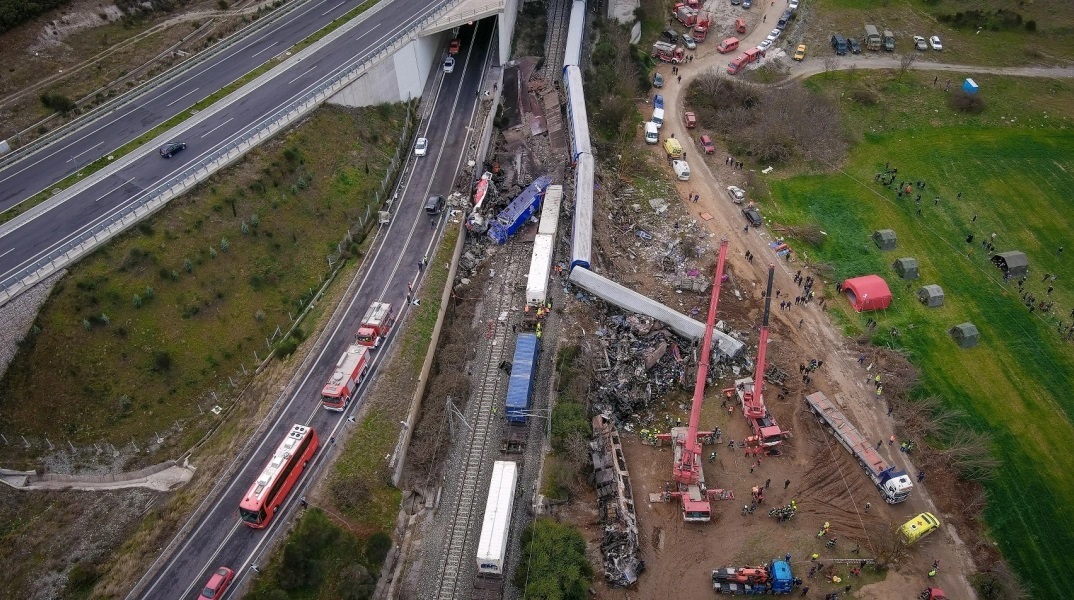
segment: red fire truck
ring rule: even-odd
[[[370,306],[362,320],[359,328],[356,333],[355,339],[356,343],[369,348],[377,348],[380,344],[389,334],[395,319],[395,315],[391,305],[383,302],[373,302]]]
[[[321,395],[322,403],[325,409],[335,411],[343,411],[348,405],[351,398],[364,378],[368,367],[369,359],[369,349],[359,344],[353,344],[342,355],[336,364],[335,369],[322,390]]]

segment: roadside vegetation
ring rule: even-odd
[[[544,47],[547,30],[547,0],[531,0],[522,4],[515,27],[512,56],[525,57],[523,56],[540,57],[543,64]]]
[[[229,406],[234,393],[269,352],[287,355],[305,336],[301,326],[286,340],[284,334],[330,272],[326,257],[335,253],[349,226],[357,233],[351,247],[343,246],[345,260],[361,240],[356,224],[374,202],[373,194],[396,147],[406,113],[402,105],[357,110],[323,107],[304,125],[258,150],[73,267],[42,308],[32,330],[0,384],[0,433],[86,445],[108,442],[119,449],[157,433],[164,437],[157,456],[188,447],[211,421],[205,414],[215,405]],[[7,446],[2,455],[6,464],[36,466],[35,456]]]
[[[588,394],[592,378],[592,366],[582,357],[579,345],[561,347],[556,358],[556,376],[557,388],[551,423],[551,443],[555,454],[550,455],[543,492],[547,497],[565,501],[588,486],[588,475],[591,469],[589,451],[589,444],[592,434],[592,428],[589,411]]]
[[[593,577],[593,569],[586,555],[586,543],[580,531],[575,527],[547,518],[539,518],[523,531],[521,541],[522,555],[514,577],[515,586],[522,591],[523,597],[538,600],[583,600],[589,597],[588,593]]]
[[[283,600],[289,598],[320,598],[346,600],[366,600],[372,597],[384,560],[391,548],[391,538],[383,532],[377,532],[363,539],[347,528],[336,523],[321,509],[311,508],[303,513],[296,526],[282,546],[255,581],[252,591],[245,596],[249,600]]]
[[[770,182],[772,201],[763,207],[777,233],[784,227],[817,227],[827,235],[796,246],[799,255],[836,281],[872,272],[885,277],[896,299],[891,308],[881,313],[856,314],[839,298],[828,306],[847,332],[905,353],[920,371],[920,384],[912,390],[913,401],[899,413],[903,431],[935,449],[923,462],[942,508],[973,522],[980,517],[986,525],[966,540],[983,572],[974,579],[983,598],[1016,597],[1018,592],[1002,588],[1005,568],[994,553],[993,540],[1034,597],[1062,597],[1074,582],[1062,558],[1074,541],[1074,526],[1063,516],[1074,501],[1074,459],[1061,449],[1074,446],[1074,405],[1068,392],[1074,385],[1074,355],[1067,330],[1074,322],[1074,267],[1060,247],[1069,246],[1074,227],[1067,199],[1074,196],[1074,111],[1069,81],[976,76],[985,108],[975,114],[952,109],[943,82],[930,73],[850,72],[812,78],[806,86],[837,100],[855,146],[834,175],[803,175]],[[992,241],[997,251],[1022,250],[1032,266],[1023,291],[1055,306],[1050,312],[1028,311],[1016,280],[1007,281],[991,263],[983,241]],[[925,188],[901,199],[874,179],[887,166],[898,169],[897,182],[925,182]],[[960,350],[946,331],[967,320],[982,332],[979,347]],[[913,296],[920,286],[939,283],[946,295],[944,307],[927,309]],[[900,280],[889,263],[904,255],[917,258],[922,276],[914,282]],[[892,227],[898,235],[898,250],[882,254],[869,240],[872,230]],[[949,468],[983,487],[984,493],[974,493],[975,485],[934,480],[933,466]]]

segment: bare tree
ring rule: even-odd
[[[900,56],[900,61],[899,76],[901,77],[909,70],[916,60],[917,54],[915,53],[906,53]]]
[[[836,56],[827,56],[824,60],[824,68],[825,74],[831,73],[833,71],[837,70],[841,63],[840,59]]]

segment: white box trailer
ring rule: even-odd
[[[544,199],[541,213],[538,231],[539,234],[548,234],[554,239],[558,231],[558,223],[563,195],[563,189],[562,185],[552,185],[547,188]]]
[[[539,234],[535,236],[531,262],[526,289],[526,306],[535,306],[543,304],[547,301],[548,293],[549,277],[551,269],[554,246],[554,237],[546,234]]]
[[[516,496],[518,469],[516,462],[504,461],[495,461],[493,470],[476,559],[478,574],[503,575],[514,500]]]

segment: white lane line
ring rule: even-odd
[[[79,157],[86,153],[91,151],[101,145],[103,143],[99,143],[92,146],[86,150],[78,154],[72,156],[72,158],[65,162],[73,162]]]
[[[229,118],[218,125],[201,136],[199,137],[204,138],[226,124],[233,120],[233,117]]]
[[[113,192],[132,182],[135,179],[132,177],[114,188],[113,188],[93,201],[96,202],[104,198]]]
[[[267,47],[251,55],[251,57],[255,57],[261,54],[262,53],[272,49],[276,46],[277,46],[278,42],[274,42]]]
[[[16,248],[12,248],[2,254],[0,254],[0,258],[2,258],[4,256],[5,256],[14,250]]]
[[[196,92],[199,88],[194,88],[189,92],[167,104],[168,105],[165,106],[170,107],[178,102],[184,98]]]
[[[324,12],[321,16],[324,16],[332,12],[344,4],[344,2],[340,2],[335,6],[328,10]]]
[[[308,69],[304,72],[288,82],[288,86],[292,84],[296,81],[300,79],[310,73],[317,65],[313,65]]]

